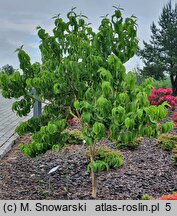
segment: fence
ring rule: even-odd
[[[33,90],[28,91],[34,95],[35,101],[33,109],[33,117],[36,117],[37,118],[41,115],[42,111],[42,105],[41,101],[38,100],[38,96],[37,95],[35,89],[31,89]]]

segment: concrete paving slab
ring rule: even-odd
[[[16,115],[12,110],[12,105],[15,100],[13,99],[7,99],[3,98],[0,91],[0,159],[2,159],[5,155],[11,148],[14,143],[15,139],[19,136],[15,133],[15,129],[19,122],[25,121],[31,117],[32,116],[32,112],[27,116],[21,118],[17,116]]]

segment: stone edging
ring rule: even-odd
[[[19,136],[15,133],[13,134],[12,135],[3,145],[0,149],[0,161],[7,153],[8,152],[9,152],[14,144],[15,144],[15,141]]]

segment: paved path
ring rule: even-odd
[[[31,115],[31,113],[29,116],[21,118],[16,116],[16,115],[12,110],[12,103],[16,100],[12,99],[6,99],[2,97],[1,92],[0,93],[0,159],[5,155],[7,151],[9,151],[14,142],[14,140],[18,137],[16,133],[15,135],[15,129],[19,122],[27,120]]]

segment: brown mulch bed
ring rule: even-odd
[[[24,199],[42,199],[91,199],[91,180],[90,175],[86,170],[86,166],[88,162],[84,154],[83,146],[79,145],[71,145],[66,147],[59,152],[48,151],[45,155],[33,159],[25,157],[20,151],[18,147],[18,143],[28,143],[31,138],[29,135],[17,139],[15,144],[12,149],[0,162],[0,199],[12,199],[17,200]],[[121,150],[123,156],[124,162],[123,166],[116,170],[111,170],[108,172],[102,172],[97,174],[98,190],[97,199],[141,199],[142,194],[148,194],[152,196],[157,197],[177,191],[177,168],[172,162],[170,153],[161,149],[158,145],[155,139],[151,140],[146,137],[144,141],[137,150]],[[48,173],[50,169],[59,165],[59,167],[57,171],[50,176],[50,188],[49,185],[49,177]],[[111,147],[112,146],[109,140],[102,140],[102,142]],[[176,129],[170,133],[177,133]]]

